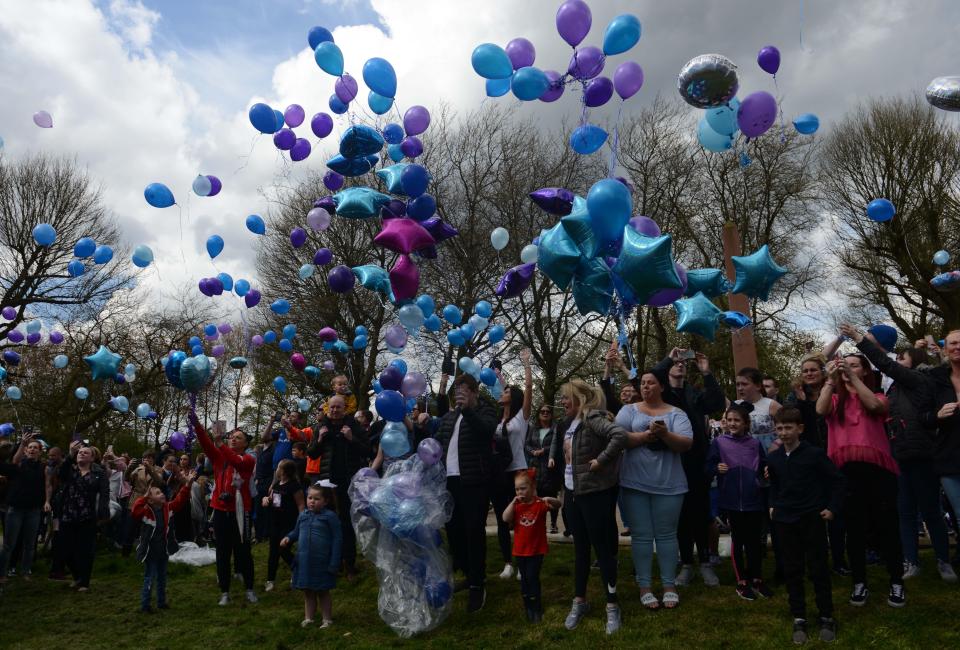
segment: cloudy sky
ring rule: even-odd
[[[323,164],[318,152],[297,166],[280,159],[268,136],[257,137],[246,117],[250,104],[261,100],[279,108],[299,102],[309,115],[326,109],[334,79],[317,68],[305,37],[313,24],[329,27],[346,56],[346,70],[359,79],[364,60],[377,55],[392,61],[399,78],[397,108],[446,102],[463,114],[485,102],[483,82],[470,68],[470,52],[481,42],[505,43],[520,35],[536,44],[538,67],[563,70],[571,53],[554,28],[558,0],[485,0],[204,0],[33,0],[6,3],[0,15],[0,81],[5,92],[0,107],[0,136],[9,159],[40,151],[75,156],[103,186],[105,199],[120,221],[127,243],[152,246],[163,281],[177,283],[216,273],[203,250],[206,237],[218,232],[227,243],[217,267],[237,277],[252,277],[253,237],[243,226],[247,214],[269,212],[263,190]],[[742,91],[773,90],[771,80],[755,64],[757,50],[774,43],[784,55],[778,81],[786,117],[810,111],[820,115],[824,130],[861,99],[874,95],[921,93],[931,77],[960,73],[959,4],[954,0],[779,0],[698,0],[646,1],[592,0],[593,27],[585,42],[599,45],[607,22],[619,13],[636,13],[644,29],[639,45],[611,62],[634,59],[645,69],[645,86],[624,110],[638,109],[658,94],[675,94],[675,77],[685,61],[700,53],[721,52],[739,64]],[[535,102],[520,111],[552,125],[579,112],[572,95],[549,107]],[[156,210],[145,203],[142,189],[154,180],[170,186],[180,207]],[[197,173],[216,174],[225,186],[217,198],[199,198],[189,191]],[[30,117],[41,108],[53,114],[54,129],[35,128]],[[340,118],[334,134],[347,122]]]

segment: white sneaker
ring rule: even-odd
[[[253,590],[246,590],[246,599],[252,604],[258,603],[258,598]]]
[[[692,565],[684,564],[675,579],[675,585],[679,587],[682,586],[688,586],[692,580],[693,574],[693,569]]]
[[[506,563],[503,570],[499,575],[499,578],[504,579],[509,579],[513,577],[514,573],[514,569],[511,563]]]
[[[314,623],[313,619],[304,619],[301,623],[301,628],[305,628]]]
[[[229,604],[229,593],[225,592],[223,593],[222,593],[218,603],[219,606],[225,606]]]
[[[328,628],[333,624],[333,620],[327,620],[325,619],[319,627],[322,629],[324,628]]]
[[[957,575],[950,563],[938,560],[938,571],[941,577],[945,582],[954,583],[958,581]]]
[[[904,563],[904,568],[903,579],[909,579],[917,577],[920,573],[920,569],[919,565],[906,561]]]
[[[700,564],[700,573],[706,586],[719,586],[720,581],[712,566],[703,564]]]
[[[274,582],[272,581],[267,581],[265,584],[264,591],[267,592],[273,591],[274,587]]]

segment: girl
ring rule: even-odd
[[[706,464],[708,478],[718,477],[718,506],[726,514],[730,526],[732,542],[731,556],[737,582],[736,593],[745,600],[755,600],[758,593],[767,598],[772,594],[762,581],[762,559],[761,532],[763,521],[763,503],[759,481],[766,463],[766,456],[761,442],[749,435],[751,403],[732,403],[726,412],[724,421],[727,432],[712,441]]]
[[[560,501],[554,497],[538,498],[535,485],[535,469],[515,473],[514,482],[516,496],[503,512],[504,521],[514,526],[513,553],[517,563],[521,584],[521,591],[526,610],[527,620],[534,623],[542,621],[542,612],[540,572],[547,549],[546,522],[546,513],[556,511],[560,506]]]
[[[268,520],[269,528],[269,548],[267,578],[264,591],[273,591],[280,557],[282,557],[289,568],[293,566],[293,555],[289,549],[280,547],[280,543],[285,533],[295,526],[298,517],[304,508],[304,496],[302,488],[298,480],[296,463],[289,459],[284,459],[278,465],[273,483],[267,495],[262,498],[262,507],[269,510]]]
[[[294,587],[304,591],[305,618],[300,625],[306,627],[312,624],[319,604],[323,618],[322,629],[332,625],[332,601],[329,590],[334,587],[340,564],[342,540],[341,526],[336,511],[334,487],[328,480],[311,485],[307,493],[307,508],[301,512],[292,531],[279,543],[284,549],[296,539],[297,551],[294,572]]]

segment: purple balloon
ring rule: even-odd
[[[602,72],[604,65],[605,57],[600,49],[594,46],[587,46],[574,51],[568,67],[568,73],[575,78],[582,81],[590,79],[598,75]]]
[[[530,198],[542,209],[551,214],[559,216],[565,216],[571,213],[574,199],[574,193],[564,188],[542,188],[529,194]]]
[[[781,56],[779,51],[775,46],[769,45],[762,48],[759,52],[757,58],[758,65],[767,73],[775,76],[779,68],[781,60]]]
[[[290,151],[291,160],[297,162],[305,159],[311,154],[311,146],[309,141],[303,138],[298,138]]]
[[[777,104],[775,98],[765,91],[759,91],[751,94],[742,100],[738,110],[737,121],[742,133],[749,138],[754,138],[763,134],[774,124],[777,114]]]
[[[21,355],[13,350],[5,350],[3,353],[3,358],[6,363],[10,365],[15,366],[19,364],[21,360]]]
[[[321,112],[314,115],[311,120],[311,129],[318,138],[324,138],[332,132],[333,126],[333,119],[328,113]]]
[[[403,120],[403,124],[404,130],[407,136],[416,136],[424,132],[430,124],[430,113],[425,107],[417,105],[411,107],[404,113]]]
[[[212,297],[212,291],[209,284],[209,278],[201,278],[198,283],[198,287],[200,292],[208,297]]]
[[[598,107],[603,105],[609,101],[613,94],[614,90],[613,82],[607,77],[603,76],[599,76],[589,81],[584,90],[584,102],[587,107]]]
[[[121,373],[117,373],[114,378],[114,382],[118,384],[125,384],[126,382],[126,376]]]
[[[223,291],[223,283],[218,277],[212,277],[208,279],[208,285],[213,295],[222,295]]]
[[[262,335],[256,334],[251,337],[251,344],[254,346],[259,346],[263,345],[264,341]]]
[[[7,306],[2,309],[1,315],[2,313],[3,318],[7,320],[12,320],[16,317],[17,313],[15,309],[11,306]]]
[[[416,264],[412,260],[409,255],[401,254],[392,268],[389,273],[391,288],[397,300],[404,300],[411,299],[415,297],[419,288],[419,270]]]
[[[424,464],[428,466],[436,464],[442,458],[442,446],[435,438],[426,438],[419,443],[417,452],[419,457]]]
[[[556,25],[558,33],[572,47],[576,47],[586,36],[592,26],[592,16],[589,6],[582,0],[567,0],[559,8],[556,15]]]
[[[678,263],[675,263],[675,269],[683,287],[663,289],[655,293],[646,303],[648,306],[659,307],[663,307],[669,305],[683,297],[687,284],[687,276],[686,269]]]
[[[338,191],[344,184],[344,177],[340,174],[329,169],[323,176],[323,182],[326,188],[331,191]]]
[[[379,379],[380,385],[385,389],[399,391],[402,385],[404,374],[397,366],[389,365],[380,373]],[[394,347],[401,347],[405,344],[405,340],[399,345],[394,345]]]
[[[555,101],[561,97],[564,91],[564,85],[559,72],[552,70],[546,70],[544,73],[548,80],[549,84],[548,89],[540,96],[539,100],[548,103]]]
[[[170,436],[169,442],[171,447],[177,451],[181,451],[185,449],[186,445],[186,438],[182,432],[176,431]]]
[[[328,264],[332,259],[332,252],[327,248],[321,248],[316,251],[312,262],[316,265],[321,266]]]
[[[534,45],[526,38],[518,37],[510,41],[507,45],[505,49],[514,70],[524,67],[532,66],[535,60],[536,53]]]
[[[504,298],[512,298],[521,295],[531,283],[536,269],[536,263],[530,263],[517,266],[508,270],[501,280],[496,290],[497,295]]]
[[[328,278],[328,283],[332,290],[337,293],[346,293],[352,290],[354,286],[356,278],[350,267],[344,265],[340,265],[333,268],[330,272]]]
[[[232,327],[229,323],[223,322],[225,323],[221,323],[217,326],[217,330],[222,334],[228,334],[232,331]]]
[[[358,85],[356,80],[349,74],[344,74],[336,80],[334,89],[337,96],[344,104],[348,104],[357,96],[358,90]]]
[[[321,329],[318,333],[318,337],[321,341],[325,342],[332,343],[338,340],[338,336],[337,331],[328,326]]]
[[[23,333],[18,330],[11,330],[7,335],[8,340],[13,343],[21,343],[24,339]]]
[[[406,344],[408,336],[406,331],[402,326],[394,324],[387,328],[385,335],[385,342],[390,346],[396,348],[403,348]],[[399,369],[394,366],[387,366],[395,368],[400,376],[400,380],[397,385],[399,387],[402,382],[403,373],[399,373]],[[390,389],[394,390],[398,389]]]
[[[211,185],[211,189],[207,196],[209,197],[216,196],[222,189],[222,184],[221,180],[217,177],[213,175],[206,175]]]
[[[406,202],[397,199],[393,199],[381,208],[381,218],[384,219],[399,218],[406,215]]]
[[[324,208],[328,213],[332,215],[336,213],[336,204],[331,196],[327,196],[320,199],[314,202],[314,207]]]
[[[421,140],[415,136],[408,136],[400,143],[400,149],[405,156],[412,159],[415,158],[423,153],[423,146]]]
[[[212,347],[211,354],[214,357],[219,357],[223,355],[225,351],[225,345],[219,344]]]
[[[54,331],[49,334],[49,339],[50,343],[57,345],[62,343],[64,341],[64,337],[62,333],[58,331]]]
[[[296,135],[290,128],[282,128],[273,135],[273,142],[277,149],[287,151],[293,148],[297,140]]]
[[[307,235],[305,229],[298,227],[292,230],[290,234],[290,239],[291,245],[295,248],[300,248],[306,243]]]
[[[436,245],[459,234],[458,230],[445,222],[438,216],[434,216],[420,223],[433,237]]]
[[[31,332],[27,334],[26,340],[29,345],[35,345],[39,343],[41,338],[41,332]]]
[[[249,308],[255,307],[259,303],[261,299],[261,295],[259,291],[255,289],[251,289],[244,297],[245,305]]]
[[[291,104],[284,110],[284,122],[290,127],[294,128],[300,126],[303,122],[305,118],[305,113],[303,108],[297,104]]]
[[[623,101],[636,94],[642,86],[644,79],[643,71],[640,65],[631,61],[620,63],[614,74],[614,88]]]
[[[651,237],[657,237],[661,235],[661,231],[657,223],[652,219],[646,216],[639,215],[630,219],[629,224],[636,232]]]

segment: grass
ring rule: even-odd
[[[243,602],[241,587],[234,582],[232,604],[218,608],[214,566],[196,568],[170,564],[168,584],[169,610],[148,615],[138,613],[141,565],[108,549],[99,550],[90,593],[75,593],[64,584],[38,577],[29,582],[12,578],[0,599],[0,648],[100,648],[119,649],[256,648],[424,647],[439,648],[537,648],[562,644],[564,648],[627,647],[680,648],[765,648],[790,646],[790,625],[785,591],[781,586],[770,601],[743,602],[733,592],[729,562],[719,569],[722,587],[708,589],[699,582],[681,590],[682,603],[677,611],[643,611],[632,578],[629,548],[620,548],[620,595],[625,627],[609,640],[605,634],[598,572],[592,573],[588,598],[595,607],[574,633],[562,628],[572,594],[572,545],[554,544],[544,566],[542,578],[546,611],[542,625],[526,624],[516,581],[489,576],[487,604],[479,614],[467,615],[464,594],[456,594],[453,613],[437,630],[410,640],[399,639],[377,616],[377,579],[372,566],[364,561],[360,580],[353,585],[341,580],[333,594],[335,626],[325,630],[299,628],[303,615],[301,594],[286,589],[287,572],[282,566],[275,592],[262,593],[267,548],[261,543],[254,547],[259,605]],[[884,576],[878,567],[870,568],[870,580],[875,588],[866,607],[848,606],[849,579],[836,578],[833,591],[839,628],[837,647],[926,648],[960,648],[960,587],[941,582],[929,551],[923,555],[924,571],[908,584],[908,605],[899,611],[886,605]],[[495,538],[489,538],[488,569],[500,571]],[[45,577],[48,566],[41,558],[34,572]],[[807,583],[807,598],[813,616],[812,587]]]

